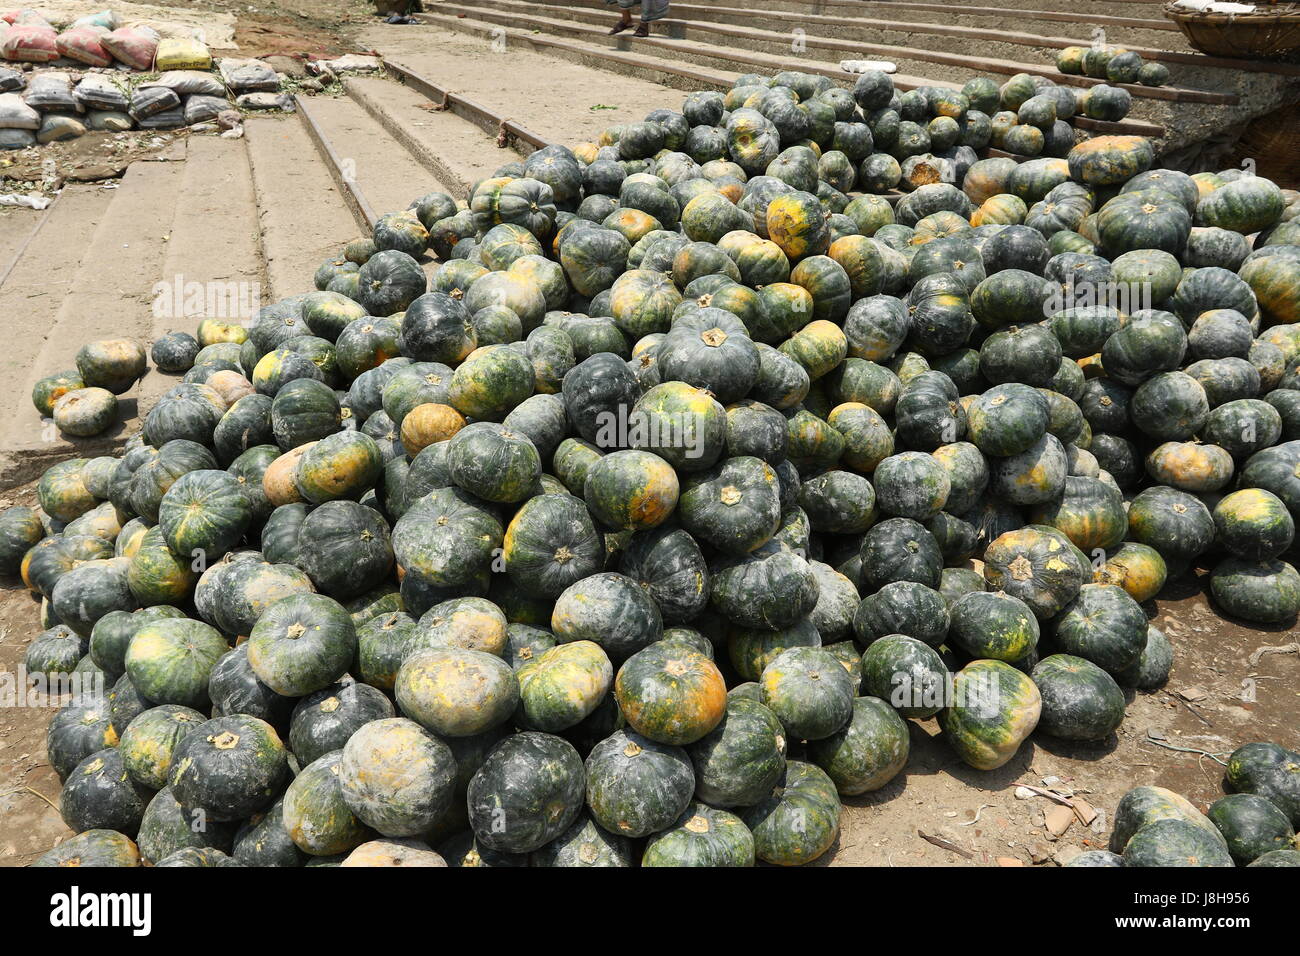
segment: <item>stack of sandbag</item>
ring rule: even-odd
[[[45,71],[32,76],[23,97],[25,104],[40,113],[42,118],[36,135],[37,142],[42,144],[76,138],[87,132],[81,116],[86,109],[75,93],[71,74],[60,71]]]
[[[115,132],[129,130],[135,125],[127,111],[130,100],[129,87],[117,77],[108,74],[89,73],[77,85],[73,93],[86,111],[85,125],[91,130]]]
[[[34,145],[36,141],[36,133],[41,123],[40,113],[26,104],[21,96],[15,92],[0,93],[0,150],[21,149]]]
[[[177,125],[191,125],[212,120],[221,112],[232,108],[222,81],[210,73],[194,70],[176,70],[163,73],[157,79],[141,85],[137,90],[142,91],[158,87],[169,89],[177,95],[181,112],[181,121]]]
[[[41,63],[52,62],[60,57],[57,41],[58,33],[42,15],[30,10],[21,10],[14,14],[7,14],[3,21],[4,26],[0,33],[0,58],[11,61]]]
[[[101,45],[119,62],[135,70],[147,71],[152,69],[160,39],[159,34],[151,28],[142,26],[118,27],[101,38]]]

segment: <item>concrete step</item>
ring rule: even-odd
[[[634,77],[656,77],[680,90],[729,89],[742,70],[722,70],[701,64],[722,61],[748,72],[774,72],[791,68],[828,76],[847,86],[849,76],[836,67],[814,61],[785,59],[766,53],[742,50],[728,50],[692,41],[651,38],[638,40],[635,54],[608,47],[600,30],[574,24],[576,34],[593,37],[591,41],[545,34],[539,31],[502,27],[498,22],[426,13],[421,18],[432,26],[446,26],[455,31],[481,37],[505,37],[511,45],[521,45],[588,66]],[[1161,137],[1166,131],[1159,115],[1155,120],[1127,119],[1117,124],[1075,117],[1075,126],[1096,133],[1123,133]],[[924,85],[960,89],[960,82],[899,73],[891,75],[895,87],[904,92]],[[665,51],[663,56],[655,56],[651,51]]]
[[[302,123],[296,117],[253,117],[245,119],[244,129],[257,205],[268,302],[312,289],[312,276],[321,262],[338,253],[342,246],[361,231],[326,167],[316,159],[315,147]],[[300,201],[286,201],[286,197],[300,197]]]
[[[438,110],[428,98],[412,88],[376,77],[351,77],[344,80],[345,90],[374,120],[458,199],[467,199],[473,183],[488,177],[499,167],[518,158],[512,151],[502,149],[481,129],[447,110]]]
[[[438,181],[382,124],[355,100],[349,97],[298,97],[299,112],[328,163],[346,180],[355,184],[354,190],[362,198],[363,212],[368,205],[369,218],[407,209],[413,200],[430,191],[446,189],[448,185]]]
[[[34,476],[48,460],[105,453],[122,444],[137,415],[137,387],[119,397],[119,423],[103,435],[81,439],[65,437],[39,418],[28,397],[35,382],[47,374],[74,367],[75,353],[82,343],[102,338],[131,337],[147,342],[152,330],[151,301],[165,255],[184,170],[184,162],[138,162],[129,167],[97,225],[56,313],[44,328],[33,328],[23,350],[31,355],[24,365],[25,373],[15,376],[15,400],[4,405],[5,462],[0,465],[0,477],[7,484]],[[58,259],[57,254],[42,260],[47,276]],[[28,247],[35,267],[43,264],[36,249]],[[67,242],[78,233],[64,232],[62,239]]]
[[[610,63],[576,62],[556,56],[556,50],[524,41],[524,31],[501,33],[496,25],[483,25],[483,32],[458,29],[463,22],[449,16],[447,23],[435,22],[400,27],[370,27],[360,32],[357,40],[382,52],[393,76],[402,77],[401,70],[409,70],[441,90],[471,98],[474,103],[500,117],[520,123],[544,142],[574,143],[594,140],[607,125],[637,121],[654,109],[681,104],[681,90],[713,88],[720,83],[729,86],[739,74],[735,70],[708,69],[659,57],[649,49],[619,55],[642,69],[625,72],[613,69]],[[495,124],[484,125],[489,140],[497,136]],[[527,34],[527,38],[549,42],[550,36]],[[601,56],[617,52],[600,47]],[[425,93],[441,100],[441,93]],[[527,143],[516,147],[525,152]]]
[[[642,40],[622,36],[607,37],[607,15],[591,8],[508,0],[471,0],[461,3],[439,3],[438,12],[476,18],[505,25],[533,28],[561,36],[574,36],[626,49],[636,46],[673,44],[680,55],[726,61],[740,49],[769,53],[793,64],[786,69],[798,69],[809,61],[836,63],[843,58],[873,57],[893,60],[904,73],[960,82],[980,74],[1009,75],[1022,73],[1045,76],[1064,84],[1089,88],[1102,82],[1097,79],[1059,74],[1049,56],[1036,63],[991,55],[948,52],[948,43],[941,49],[824,36],[808,31],[792,39],[792,33],[752,26],[674,18],[659,23],[661,34]],[[1139,106],[1143,100],[1222,105],[1237,103],[1236,93],[1171,86],[1155,88],[1124,84]],[[692,41],[715,49],[703,51],[673,41]]]
[[[259,307],[268,302],[256,196],[245,140],[201,136],[190,138],[184,172],[152,310],[150,341],[174,329],[194,334],[200,321],[207,318],[244,324],[251,321]],[[138,385],[137,400],[141,421],[163,394],[182,379],[180,375],[165,374],[152,367]],[[193,292],[202,292],[202,308],[194,309]]]

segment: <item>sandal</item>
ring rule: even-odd
[[[620,22],[608,31],[608,35],[616,35],[628,29],[633,25],[629,22]]]
[[[640,23],[637,27],[633,34],[634,37],[641,38],[645,38],[649,36],[649,28],[647,23]]]

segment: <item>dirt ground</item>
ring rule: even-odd
[[[1197,581],[1171,584],[1147,610],[1175,647],[1175,666],[1167,687],[1153,693],[1131,693],[1126,718],[1117,735],[1100,745],[1078,745],[1034,734],[1009,764],[993,772],[975,771],[961,762],[943,739],[935,720],[910,721],[911,755],[904,771],[882,790],[846,800],[837,844],[817,865],[925,866],[1056,865],[1085,849],[1105,847],[1114,806],[1126,791],[1141,784],[1159,785],[1183,794],[1203,810],[1223,793],[1221,761],[1236,747],[1250,741],[1273,741],[1293,749],[1300,748],[1300,655],[1268,653],[1251,664],[1250,655],[1259,647],[1297,641],[1296,629],[1261,630],[1222,619],[1209,607]],[[56,810],[61,786],[45,755],[44,736],[55,708],[0,708],[0,866],[23,866],[71,834]],[[30,640],[39,633],[39,605],[17,581],[3,581],[0,588],[0,673],[15,673]],[[1077,821],[1058,840],[1049,837],[1042,815],[1054,805],[1045,798],[1017,799],[1014,792],[1021,784],[1040,787],[1050,780],[1053,789],[1071,791],[1100,813],[1091,830]],[[33,485],[0,497],[0,509],[19,503],[35,504]],[[1176,752],[1151,741],[1192,749],[1215,756]],[[920,833],[957,848],[951,849],[929,843]]]

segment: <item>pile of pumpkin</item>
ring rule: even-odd
[[[112,339],[87,343],[77,351],[74,368],[43,377],[33,387],[32,402],[42,419],[51,421],[63,435],[73,438],[97,436],[107,431],[118,422],[118,396],[130,390],[143,375],[147,367],[146,350],[139,342],[129,339]]]
[[[1110,47],[1103,44],[1097,44],[1091,47],[1069,46],[1059,51],[1056,57],[1056,66],[1060,73],[1070,75],[1081,75],[1104,80],[1114,84],[1139,84],[1152,87],[1162,87],[1169,79],[1169,70],[1162,64],[1155,61],[1146,61],[1139,53],[1119,47]]]
[[[841,191],[824,173],[898,120],[899,96],[879,105],[889,77],[865,75],[851,94],[814,75],[780,74],[606,130],[598,143],[545,147],[474,186],[467,208],[436,192],[389,216],[317,270],[316,289],[266,306],[248,329],[210,324],[154,342],[154,364],[186,374],[153,408],[120,456],[56,463],[38,483],[40,510],[13,508],[0,517],[0,563],[41,597],[45,628],[26,653],[28,672],[103,678],[112,691],[58,712],[47,735],[67,823],[80,835],[47,854],[45,863],[582,865],[805,864],[835,844],[842,798],[883,787],[907,766],[910,720],[935,716],[957,757],[979,770],[1005,765],[1034,730],[1070,740],[1105,741],[1124,719],[1124,687],[1155,688],[1167,678],[1174,650],[1142,608],[1170,578],[1207,566],[1216,604],[1247,621],[1284,621],[1300,608],[1300,575],[1285,561],[1300,504],[1300,197],[1262,178],[1155,170],[1151,143],[1131,136],[1089,139],[1058,160],[984,159],[897,199]],[[1119,289],[1152,305],[1123,310],[1089,295]],[[700,164],[683,150],[705,139],[724,154]]]
[[[1300,754],[1273,743],[1253,742],[1241,746],[1229,756],[1224,780],[1232,792],[1211,804],[1204,815],[1183,796],[1161,787],[1141,786],[1129,791],[1118,803],[1108,849],[1083,852],[1067,865],[1088,867],[1131,866],[1235,866],[1280,867],[1300,866],[1300,845],[1294,828],[1300,825]]]

